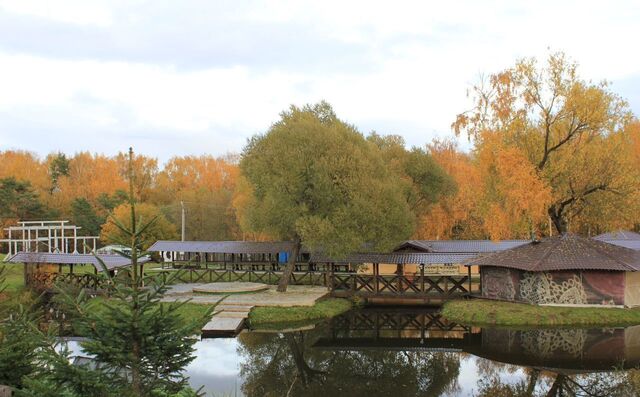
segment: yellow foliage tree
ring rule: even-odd
[[[141,203],[136,205],[137,224],[145,224],[156,219],[145,231],[142,235],[139,241],[140,245],[139,249],[143,250],[147,249],[150,245],[159,240],[168,240],[177,239],[178,235],[176,226],[168,221],[166,217],[156,206],[145,203]],[[126,245],[130,244],[130,237],[125,233],[111,220],[108,220],[102,227],[100,238],[103,243],[110,244],[119,244]],[[114,209],[112,216],[127,228],[131,227],[131,212],[129,204],[122,204]]]
[[[487,146],[496,145],[517,148],[535,170],[536,175],[551,189],[551,199],[545,211],[558,232],[566,232],[570,221],[587,227],[585,222],[600,226],[596,219],[606,214],[614,215],[616,219],[632,219],[637,212],[638,202],[633,200],[638,189],[638,166],[633,169],[628,166],[630,151],[622,148],[622,142],[627,141],[627,127],[634,118],[626,102],[610,90],[606,82],[596,84],[579,78],[576,64],[568,60],[563,53],[549,55],[545,65],[540,66],[535,59],[519,60],[514,67],[493,75],[473,88],[474,109],[459,115],[452,125],[457,134],[465,133],[473,139],[477,151],[487,150]]]

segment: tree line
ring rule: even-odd
[[[400,135],[363,134],[355,126],[339,118],[327,102],[286,109],[268,130],[250,139],[241,154],[223,156],[176,156],[160,166],[156,158],[139,155],[135,157],[135,193],[140,200],[139,211],[146,218],[158,217],[157,226],[147,240],[179,238],[181,203],[186,209],[186,237],[191,240],[288,239],[338,254],[360,248],[366,242],[382,250],[405,238],[438,239],[525,238],[573,231],[588,235],[621,228],[638,229],[640,199],[640,124],[625,100],[613,92],[608,82],[591,82],[580,77],[577,64],[562,53],[553,53],[541,61],[530,58],[518,60],[513,66],[481,79],[469,89],[470,108],[453,118],[452,128],[457,136],[471,140],[471,151],[461,150],[454,140],[437,140],[409,149]],[[87,234],[101,234],[106,242],[115,240],[116,230],[105,221],[109,214],[126,219],[126,154],[111,156],[81,152],[72,156],[53,152],[43,159],[24,151],[0,151],[0,216],[4,225],[18,219],[65,218],[84,228]]]

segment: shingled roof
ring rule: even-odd
[[[208,253],[249,254],[263,254],[285,252],[291,251],[292,246],[292,242],[285,241],[269,242],[243,241],[165,241],[161,240],[153,244],[147,251],[154,252],[164,251],[173,252]]]
[[[103,270],[98,260],[94,254],[53,253],[37,252],[18,252],[5,261],[12,263],[28,263],[51,264],[63,264],[67,265],[74,264],[91,264],[98,270]],[[110,254],[108,255],[96,255],[104,263],[108,270],[131,265],[131,259],[118,255]],[[150,258],[144,257],[138,258],[138,263],[141,264],[148,262]]]
[[[499,241],[483,240],[407,240],[395,248],[393,252],[398,252],[402,251],[409,252],[422,252],[445,253],[480,253],[497,252],[516,247],[531,242],[531,240],[503,240]]]
[[[640,271],[640,252],[593,239],[586,238],[573,234],[563,234],[527,244],[514,248],[466,261],[464,265],[493,266],[518,269],[526,271],[592,270]]]
[[[371,263],[396,264],[423,264],[427,265],[434,264],[458,264],[477,256],[477,254],[471,253],[363,253],[359,254],[352,254],[340,259],[329,258],[321,254],[313,254],[311,258],[311,262],[320,263],[348,263],[352,264]]]

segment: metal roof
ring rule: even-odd
[[[210,253],[256,254],[276,253],[290,251],[292,247],[292,242],[285,241],[277,242],[234,241],[157,241],[147,250],[151,252],[167,251],[173,252]]]
[[[99,262],[95,255],[91,254],[53,253],[34,252],[18,252],[5,261],[15,263],[29,263],[52,264],[90,264],[99,270],[103,270]],[[131,259],[118,255],[97,255],[104,263],[108,270],[131,265]],[[143,257],[138,259],[138,263],[141,264],[148,262],[149,258]]]
[[[496,252],[517,247],[531,242],[531,240],[503,240],[499,241],[485,240],[407,240],[394,249],[394,251],[409,250],[413,250],[421,252],[450,253],[481,253]]]
[[[640,234],[630,231],[615,231],[617,232],[612,232],[601,234],[592,238],[601,241],[616,241],[620,240],[627,241],[640,241]]]
[[[493,266],[518,269],[528,271],[590,270],[640,271],[640,252],[593,239],[581,237],[574,234],[564,234],[557,236],[546,238],[538,242],[534,241],[518,247],[469,260],[464,264],[468,265]]]
[[[460,264],[467,260],[477,257],[477,254],[471,253],[391,253],[385,254],[366,253],[362,254],[353,254],[341,259],[333,259],[322,255],[314,254],[311,258],[311,262],[320,263],[351,263],[355,264],[368,263],[397,264]]]
[[[640,240],[604,240],[606,243],[631,249],[638,251],[640,251]]]

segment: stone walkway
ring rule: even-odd
[[[194,289],[203,289],[208,290],[215,288],[233,289],[230,285],[218,286],[211,284],[191,283],[193,284],[180,284],[172,286],[162,301],[182,301],[190,299],[192,303],[205,304],[217,304],[211,320],[202,329],[203,336],[234,336],[242,329],[251,309],[259,306],[282,307],[305,306],[313,306],[317,300],[329,294],[327,288],[316,286],[289,286],[286,293],[280,293],[276,291],[277,286],[268,286],[268,289],[258,292],[248,292],[237,294],[223,295],[193,293]],[[221,284],[234,284],[232,283],[217,283]]]

